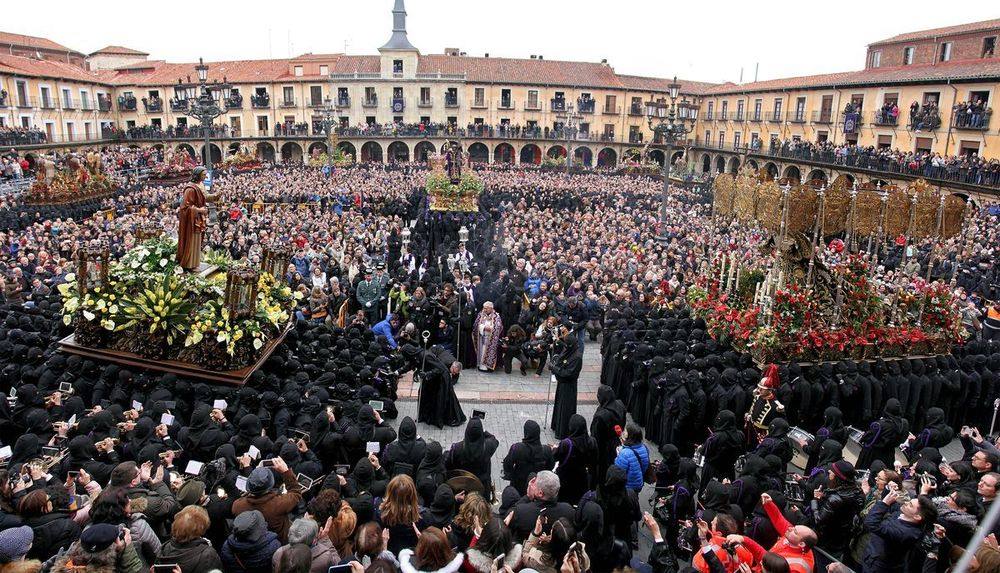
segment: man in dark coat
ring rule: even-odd
[[[461,371],[461,365],[453,355],[440,345],[435,345],[422,353],[421,361],[426,360],[425,365],[418,361],[417,368],[424,368],[421,374],[421,386],[418,401],[418,422],[424,422],[441,428],[445,425],[456,426],[467,420],[454,391],[454,385]]]
[[[382,456],[381,464],[390,477],[405,474],[413,478],[420,462],[424,457],[427,447],[425,441],[417,436],[416,424],[408,415],[401,421],[396,441],[389,444]]]
[[[590,426],[590,433],[597,443],[597,483],[603,483],[604,475],[608,467],[614,462],[617,448],[620,444],[620,432],[625,427],[626,419],[625,407],[615,396],[613,389],[605,385],[600,385],[597,391],[598,405]]]
[[[528,419],[524,424],[523,430],[524,436],[520,442],[513,444],[503,462],[503,475],[518,492],[522,496],[526,494],[528,482],[531,476],[542,470],[551,470],[554,464],[553,450],[549,445],[540,443],[540,426],[536,421]]]
[[[569,419],[576,413],[577,399],[577,383],[582,367],[582,349],[579,348],[577,338],[565,327],[560,327],[560,337],[554,342],[553,351],[553,356],[550,366],[551,371],[556,383],[556,389],[551,426],[557,438],[561,439],[567,435],[569,427]]]

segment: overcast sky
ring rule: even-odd
[[[682,78],[712,82],[733,81],[753,81],[755,65],[759,63],[759,79],[863,69],[866,44],[904,32],[1000,17],[1000,13],[948,9],[938,1],[920,0],[891,4],[880,10],[876,5],[785,0],[758,2],[679,2],[667,0],[578,0],[574,2],[546,0],[407,0],[409,39],[424,53],[441,53],[445,47],[456,47],[476,56],[526,57],[538,53],[551,60],[608,61],[618,73]],[[258,0],[186,1],[156,0],[106,1],[96,4],[48,0],[40,11],[22,10],[19,17],[4,18],[0,30],[47,37],[86,54],[111,43],[149,52],[151,58],[181,61],[268,58],[302,54],[343,52],[346,41],[348,54],[373,54],[390,37],[392,0],[326,0],[322,2]]]

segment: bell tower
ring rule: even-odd
[[[411,44],[407,37],[406,24],[407,13],[404,4],[404,0],[396,0],[392,11],[393,21],[392,35],[387,43],[378,49],[381,55],[381,77],[388,79],[411,79],[415,77],[419,56],[419,50]]]

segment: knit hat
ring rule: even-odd
[[[192,479],[185,482],[183,486],[178,491],[176,498],[181,507],[193,505],[198,505],[206,490],[206,485],[200,480]]]
[[[257,510],[251,510],[239,514],[235,518],[233,524],[233,536],[238,539],[250,542],[256,542],[262,539],[267,531],[267,526],[266,521],[262,513]]]
[[[253,470],[248,478],[247,487],[247,491],[253,495],[260,495],[266,493],[274,487],[274,476],[272,471],[268,468],[262,467],[258,467]]]
[[[11,528],[0,532],[0,563],[7,563],[21,558],[25,556],[29,550],[32,544],[34,536],[31,526],[20,526],[22,527]]]
[[[845,460],[841,460],[833,463],[831,466],[831,471],[841,480],[846,482],[853,481],[856,476],[856,471],[853,464]]]
[[[98,553],[110,547],[119,536],[120,529],[120,525],[104,524],[94,524],[87,528],[81,533],[80,540],[80,544],[84,551],[91,553]]]

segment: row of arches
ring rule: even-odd
[[[774,162],[763,163],[763,168],[771,179],[786,179],[794,181],[826,183],[831,179],[831,174],[821,169],[814,169],[805,171],[796,165],[787,165],[782,169]],[[704,153],[701,158],[701,173],[724,173],[737,174],[741,166],[740,157],[720,155],[714,157],[708,153]],[[757,171],[761,166],[756,159],[747,159],[746,164]],[[854,176],[846,175],[853,182]]]
[[[511,143],[503,142],[498,144],[491,150],[485,143],[475,142],[468,146],[467,152],[470,161],[474,163],[530,164],[539,165],[545,156],[554,159],[567,157],[566,147],[554,144],[544,152],[537,144],[526,144],[518,152]],[[394,141],[385,147],[377,141],[364,142],[359,150],[352,142],[340,141],[337,148],[363,162],[402,162],[413,161],[426,162],[428,157],[438,151],[434,143],[427,141],[418,142],[411,148],[405,141]],[[327,143],[320,141],[311,143],[305,150],[298,142],[286,142],[277,149],[269,142],[258,142],[256,146],[256,157],[266,161],[273,161],[278,158],[283,161],[301,161],[304,156],[312,154],[316,149],[321,153],[327,152]],[[574,164],[589,167],[615,167],[618,163],[618,154],[613,148],[603,148],[596,155],[588,146],[574,147]],[[211,144],[213,162],[221,161],[221,151],[215,144]],[[185,142],[177,147],[195,157],[195,149]],[[239,143],[233,143],[229,152],[234,153],[239,150]],[[445,144],[439,151],[445,152]]]

